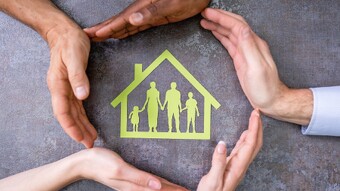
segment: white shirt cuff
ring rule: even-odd
[[[331,87],[311,88],[313,93],[314,101],[313,112],[311,120],[308,126],[302,126],[302,133],[305,135],[317,135],[336,136],[340,136],[340,86]]]

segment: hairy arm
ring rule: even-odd
[[[50,91],[52,100],[52,105],[54,114],[66,133],[73,139],[83,144],[88,148],[92,147],[97,136],[97,132],[93,126],[89,121],[81,101],[88,97],[90,89],[86,71],[90,47],[90,42],[87,36],[77,24],[60,10],[49,0],[9,0],[0,0],[0,9],[10,15],[34,29],[46,40],[50,48],[50,65],[47,77],[48,87]]]
[[[71,19],[60,10],[49,0],[33,0],[29,1],[25,0],[10,0],[12,1],[4,0],[0,0],[0,8],[1,10],[15,18],[29,26],[35,30],[47,41],[47,36],[48,32],[62,24],[65,26],[79,28]]]

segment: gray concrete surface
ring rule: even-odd
[[[112,149],[118,153],[127,161],[139,168],[156,174],[193,190],[202,176],[208,171],[214,146],[220,139],[227,142],[230,151],[233,147],[235,142],[246,127],[251,108],[239,85],[232,62],[226,51],[212,35],[198,26],[201,17],[197,16],[182,22],[155,28],[123,40],[93,43],[89,60],[88,73],[91,84],[91,94],[85,105],[88,116],[99,132],[99,137],[95,145]],[[53,117],[49,94],[46,83],[46,74],[49,64],[49,48],[36,32],[0,12],[0,89],[0,178],[54,161],[81,150],[82,146],[72,141],[62,130],[58,123]],[[340,2],[336,0],[323,1],[319,0],[286,1],[280,0],[253,0],[223,1],[213,1],[212,6],[222,8],[243,15],[258,34],[268,42],[277,65],[281,79],[290,87],[299,88],[340,85]],[[170,50],[195,77],[211,92],[222,105],[220,109],[212,111],[212,135],[210,141],[125,139],[119,138],[120,108],[115,109],[110,106],[110,102],[133,80],[133,67],[135,63],[143,63],[146,67],[165,49]],[[340,138],[302,136],[299,126],[264,117],[264,145],[256,160],[252,163],[244,180],[237,190],[322,190],[333,191],[340,190]],[[90,26],[107,18],[123,9],[130,1],[95,1],[76,0],[72,1],[57,1],[56,4],[77,21],[82,27]],[[183,92],[191,90],[189,84],[170,68],[164,67],[156,74],[150,77],[158,80],[160,91],[164,92],[168,88],[166,79],[178,79]],[[79,181],[63,189],[68,191],[89,190],[111,190],[93,181]],[[144,96],[137,96],[149,85],[146,81],[131,98],[145,100]],[[163,79],[162,72],[168,72],[168,77]],[[163,117],[159,127],[165,125]],[[202,97],[197,96],[198,102],[202,101]],[[183,93],[182,102],[187,97]]]

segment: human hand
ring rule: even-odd
[[[86,179],[90,179],[101,183],[113,189],[122,190],[130,190],[137,191],[141,190],[145,191],[158,190],[165,190],[169,191],[173,190],[180,191],[185,191],[186,189],[177,185],[171,183],[163,179],[140,170],[132,166],[124,161],[119,155],[112,151],[106,149],[100,148],[94,148],[92,149],[84,150],[78,153],[78,157],[80,161],[76,167],[79,174],[81,178]]]
[[[19,173],[0,180],[0,186],[1,190],[34,190],[49,191],[60,190],[64,187],[76,181],[83,179],[90,179],[106,185],[111,188],[122,191],[130,190],[137,191],[150,191],[154,190],[171,191],[187,191],[187,189],[169,182],[161,178],[140,170],[128,164],[118,155],[114,152],[103,148],[94,148],[92,149],[84,150],[52,163]]]
[[[212,167],[207,175],[203,176],[198,186],[198,191],[228,191],[235,190],[240,181],[242,180],[249,166],[259,151],[262,146],[263,138],[263,133],[261,119],[258,111],[254,110],[251,115],[249,121],[249,125],[248,130],[244,131],[235,146],[230,155],[226,157],[227,150],[226,149],[226,145],[224,142],[220,142],[216,147],[213,155],[212,162]]]
[[[242,17],[233,13],[216,9],[207,8],[202,13],[204,18],[201,22],[202,27],[212,31],[213,35],[219,40],[228,51],[234,62],[235,67],[242,89],[253,107],[258,108],[265,114],[273,118],[303,125],[307,125],[311,118],[313,110],[313,96],[311,90],[307,89],[290,89],[280,81],[276,66],[266,42],[256,35]]]
[[[217,9],[207,8],[201,13],[204,18],[201,22],[202,27],[208,30],[212,31],[213,35],[217,38],[228,51],[234,62],[235,68],[242,88],[248,99],[254,108],[259,108],[266,113],[266,109],[270,109],[288,88],[280,81],[275,63],[274,62],[267,44],[252,31],[244,19],[240,16],[233,13]]]
[[[180,21],[186,19],[195,15],[201,12],[208,4],[211,0],[188,0],[184,1],[180,0],[137,0],[130,5],[124,10],[120,13],[101,23],[90,28],[83,29],[93,41],[102,41],[111,38],[121,39],[152,27]]]
[[[73,25],[72,27],[59,26],[52,29],[47,33],[46,38],[50,48],[50,66],[48,71],[47,80],[52,99],[52,105],[54,114],[65,132],[73,139],[80,142],[88,148],[91,148],[97,136],[97,132],[93,126],[89,121],[87,117],[81,101],[88,97],[90,89],[89,85],[89,81],[85,72],[87,65],[90,48],[90,43],[89,39],[83,31],[77,26]]]

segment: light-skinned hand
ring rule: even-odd
[[[0,180],[0,188],[4,191],[20,190],[31,191],[56,191],[76,181],[83,179],[87,179],[99,182],[113,189],[121,191],[152,191],[156,190],[167,191],[187,191],[187,189],[169,182],[166,180],[143,171],[139,170],[127,163],[116,153],[107,149],[101,148],[94,148],[90,149],[84,150],[52,163],[29,170]]]
[[[310,89],[289,89],[279,78],[278,71],[269,49],[267,43],[254,33],[244,19],[239,15],[229,12],[217,9],[207,8],[202,13],[203,18],[201,22],[202,27],[213,32],[213,34],[222,44],[226,48],[233,60],[239,81],[243,90],[249,101],[254,108],[258,108],[265,114],[274,118],[299,124],[306,125],[309,123],[313,109],[313,98]]]
[[[100,148],[91,148],[93,149],[85,150],[80,152],[78,158],[80,158],[80,162],[77,168],[81,178],[94,180],[103,184],[111,188],[122,191],[149,191],[153,190],[176,191],[187,191],[187,189],[169,182],[166,180],[146,172],[140,170],[125,162],[119,155],[112,151],[106,149]]]
[[[121,39],[152,27],[166,24],[180,21],[186,19],[195,15],[201,12],[208,4],[211,0],[141,0],[137,0],[130,5],[124,10],[120,13],[103,22],[92,27],[84,29],[84,30],[93,41],[101,41],[105,40],[109,38]]]
[[[73,139],[83,144],[88,148],[92,147],[95,139],[97,138],[97,133],[95,129],[88,119],[83,106],[82,101],[88,97],[90,89],[89,85],[89,81],[85,72],[87,67],[88,58],[90,49],[90,41],[86,34],[78,27],[61,27],[63,26],[55,28],[49,31],[46,36],[50,49],[50,65],[47,77],[48,86],[51,94],[53,110],[55,116],[66,133]]]
[[[251,115],[249,121],[249,126],[247,130],[243,132],[231,153],[227,158],[226,144],[221,141],[216,147],[213,155],[212,162],[212,166],[208,174],[203,177],[202,178],[198,186],[198,191],[230,191],[235,190],[237,186],[243,178],[249,166],[256,156],[262,146],[263,140],[263,133],[261,120],[260,115],[258,111],[254,110]]]

